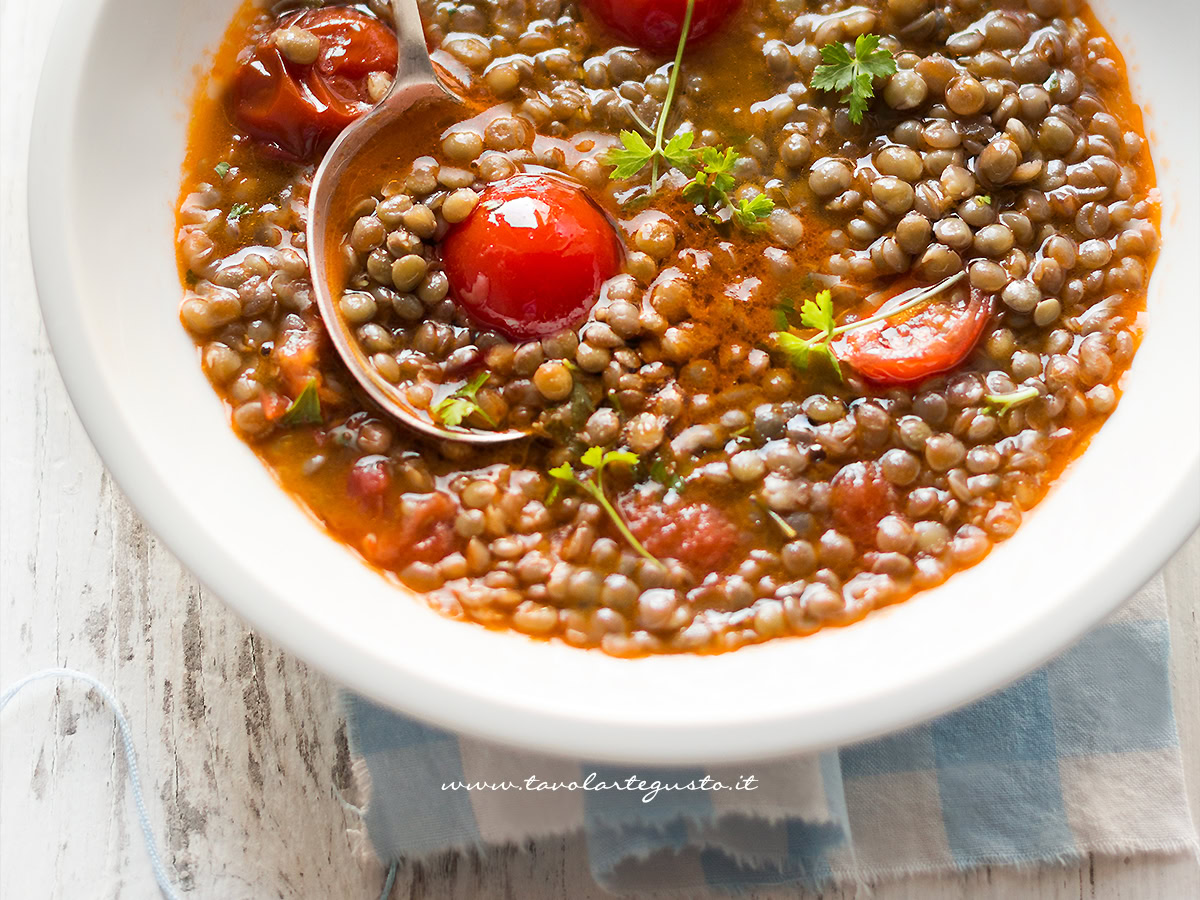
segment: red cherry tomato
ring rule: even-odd
[[[636,45],[654,51],[675,50],[682,32],[688,0],[585,0],[586,5],[604,22]],[[697,0],[688,41],[698,41],[716,32],[740,5],[741,0]]]
[[[461,540],[453,529],[454,517],[458,508],[448,495],[440,491],[424,496],[408,495],[406,504],[407,514],[402,517],[395,517],[377,530],[365,535],[360,544],[363,554],[371,563],[385,568],[400,569],[413,562],[435,563],[461,548]]]
[[[306,66],[288,61],[274,43],[272,30],[252,47],[235,73],[230,98],[232,115],[239,127],[275,155],[293,161],[312,161],[325,150],[345,127],[371,108],[366,85],[367,76],[376,70],[394,74],[398,62],[395,34],[377,19],[349,7],[333,7],[302,12],[282,18],[276,28],[297,27],[315,34],[321,42],[317,61]]]
[[[581,320],[593,308],[604,282],[618,273],[622,259],[621,245],[608,219],[580,187],[551,176],[519,174],[488,186],[471,216],[448,232],[442,247],[444,266],[455,299],[476,321],[517,341],[551,336]]]
[[[875,462],[856,462],[843,467],[831,480],[831,505],[834,518],[839,528],[861,546],[868,547],[874,545],[879,522],[895,510],[897,501],[894,489],[884,476],[881,467]]]
[[[881,385],[908,385],[953,369],[970,354],[978,342],[992,313],[992,297],[959,284],[946,295],[937,297],[898,318],[846,332],[834,345],[836,355],[869,380]],[[899,305],[902,301],[898,296],[880,306],[880,313]]]
[[[733,552],[741,542],[740,531],[718,507],[708,503],[695,503],[667,506],[635,499],[622,505],[630,528],[650,553],[662,559],[678,559],[698,572],[718,572],[729,562]]]

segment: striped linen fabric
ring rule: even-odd
[[[1165,592],[1159,576],[1120,612],[1054,661],[993,696],[927,724],[838,751],[753,765],[679,768],[623,767],[537,755],[464,739],[389,712],[355,695],[345,698],[351,744],[366,804],[362,815],[374,850],[387,862],[584,832],[592,874],[601,886],[615,892],[674,891],[692,896],[780,885],[823,886],[838,883],[869,883],[916,873],[947,873],[976,867],[1076,862],[1090,854],[1197,853],[1197,837],[1189,814],[1171,696]],[[665,785],[726,785],[726,790],[665,790],[644,802],[655,781]],[[588,781],[588,790],[535,788]],[[749,774],[755,777],[754,790],[733,789]],[[630,791],[632,777],[648,783],[648,789]]]

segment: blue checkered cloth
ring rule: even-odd
[[[603,887],[616,892],[671,891],[698,894],[784,885],[818,888],[835,883],[869,883],[915,873],[943,873],[989,866],[1076,862],[1090,854],[1197,853],[1197,839],[1187,806],[1169,678],[1169,635],[1162,579],[1156,579],[1116,616],[1048,665],[989,698],[927,724],[839,751],[741,767],[637,768],[551,758],[475,742],[401,717],[354,695],[345,697],[349,732],[365,798],[364,821],[374,850],[387,862],[584,832],[592,874]],[[524,785],[531,774],[546,783],[646,781],[680,785],[709,777],[729,786],[750,773],[757,779],[757,791],[665,791],[646,803],[642,793],[619,789],[530,791]]]

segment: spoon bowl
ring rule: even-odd
[[[439,79],[427,47],[416,0],[393,0],[392,5],[398,48],[398,70],[389,92],[373,109],[344,130],[326,154],[316,172],[310,192],[307,241],[313,288],[321,317],[335,347],[349,371],[369,396],[396,420],[424,436],[482,446],[502,444],[527,436],[525,432],[512,430],[500,432],[444,427],[413,406],[399,386],[388,381],[375,370],[353,333],[351,326],[339,313],[337,304],[345,281],[334,258],[339,248],[339,203],[345,200],[340,189],[349,173],[371,144],[398,130],[398,124],[420,117],[442,116],[465,104]]]

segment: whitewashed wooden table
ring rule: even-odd
[[[348,782],[348,750],[331,683],[244,625],[193,579],[146,529],[108,477],[70,407],[42,331],[28,258],[23,177],[36,76],[60,0],[0,0],[2,267],[0,347],[0,682],[6,685],[31,670],[61,664],[93,673],[116,688],[133,722],[153,824],[169,863],[190,896],[228,900],[378,897],[384,874],[349,833],[357,823],[338,792]],[[132,812],[112,718],[78,687],[32,686],[4,716],[0,766],[0,898],[148,898],[156,894]],[[1191,860],[1096,859],[1083,866],[1026,872],[986,871],[965,877],[915,879],[879,888],[878,900],[973,898],[1184,898],[1200,896],[1200,867]],[[556,841],[468,858],[452,857],[403,869],[392,897],[552,899],[596,897],[578,841]],[[1200,773],[1200,535],[1166,570],[1173,607],[1176,698],[1196,810]]]

